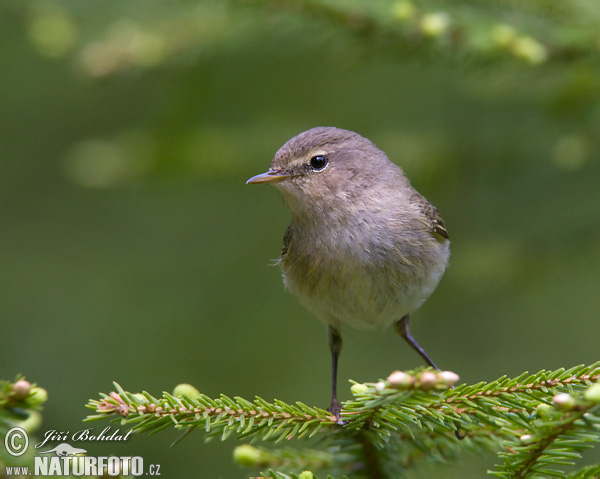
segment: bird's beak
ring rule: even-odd
[[[292,176],[284,172],[276,170],[270,170],[266,172],[255,176],[254,176],[247,180],[246,184],[274,183],[280,182]]]

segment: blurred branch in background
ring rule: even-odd
[[[97,81],[123,76],[129,78],[164,70],[193,73],[201,65],[206,70],[222,57],[234,62],[239,53],[268,49],[267,55],[295,54],[307,47],[326,49],[325,59],[309,67],[317,76],[329,71],[328,62],[345,61],[371,69],[372,55],[386,53],[388,62],[414,62],[413,67],[438,64],[462,66],[469,75],[459,81],[470,83],[475,91],[494,91],[502,80],[503,95],[517,104],[524,101],[549,109],[572,123],[561,136],[544,130],[551,125],[527,126],[541,131],[528,136],[535,145],[541,138],[554,138],[547,155],[557,167],[569,170],[580,168],[598,148],[600,116],[600,73],[596,67],[600,51],[600,9],[594,1],[537,2],[496,2],[492,5],[469,1],[447,2],[432,0],[414,3],[407,0],[370,2],[274,0],[206,1],[180,4],[158,3],[141,13],[139,1],[108,7],[93,2],[84,7],[77,3],[40,0],[28,3],[10,2],[2,8],[23,18],[31,45],[40,55],[72,63],[78,75]],[[265,134],[258,121],[254,131],[229,125],[181,125],[175,139],[173,127],[166,129],[165,116],[148,125],[138,125],[103,138],[89,138],[74,146],[67,155],[66,169],[69,177],[87,187],[117,186],[167,171],[194,172],[204,175],[229,174],[244,151],[226,139],[236,135],[240,145]],[[284,71],[268,71],[268,75],[278,74],[292,92],[299,80],[284,77]],[[493,125],[503,139],[511,134],[508,123]],[[449,152],[458,145],[444,143],[441,148]],[[458,81],[454,74],[449,74],[448,84]],[[279,47],[266,37],[280,38]],[[163,93],[176,102],[172,91]],[[541,71],[527,71],[534,66]],[[202,96],[200,83],[197,95]]]
[[[36,1],[30,4],[27,15],[29,38],[42,55],[58,57],[74,51],[82,71],[93,77],[108,76],[130,68],[150,68],[172,61],[174,56],[210,52],[217,44],[248,35],[248,27],[258,33],[264,27],[254,22],[258,15],[269,15],[276,26],[289,25],[292,15],[300,22],[319,21],[323,27],[348,31],[383,46],[390,46],[402,53],[413,52],[421,57],[426,49],[432,54],[454,54],[456,59],[472,58],[487,61],[513,58],[535,65],[546,63],[582,60],[596,61],[600,52],[600,40],[597,27],[600,20],[600,13],[594,2],[575,0],[560,3],[532,1],[520,2],[518,6],[509,1],[481,4],[468,0],[454,2],[433,0],[414,3],[408,0],[371,2],[352,2],[333,0],[233,0],[226,2],[205,1],[178,5],[161,5],[139,22],[127,18],[127,14],[136,12],[136,1],[114,12],[123,16],[97,31],[92,39],[78,33],[87,30],[87,25],[77,22],[83,12],[73,5],[74,12],[63,2]]]

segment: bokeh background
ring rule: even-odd
[[[493,7],[470,1],[377,2],[307,1],[226,1],[4,0],[0,6],[0,378],[13,379],[19,372],[49,391],[41,431],[80,431],[87,400],[111,389],[114,380],[131,392],[146,390],[156,395],[186,381],[209,395],[225,394],[328,405],[330,361],[325,331],[283,288],[278,270],[268,264],[277,257],[289,215],[274,188],[244,185],[247,178],[265,170],[277,148],[292,136],[313,126],[332,125],[357,131],[371,139],[403,168],[415,186],[441,210],[452,240],[452,262],[437,291],[413,318],[413,334],[439,364],[471,382],[599,360],[600,312],[600,64],[600,6],[593,0],[554,2],[495,2]],[[230,456],[235,442],[205,444],[198,432],[171,449],[176,431],[150,437],[135,436],[125,444],[92,444],[90,454],[143,455],[148,463],[161,463],[163,477],[247,477],[255,472],[237,469]],[[414,368],[422,362],[392,331],[368,334],[347,332],[340,369],[342,398],[351,397],[344,380],[374,381],[396,369]],[[496,461],[492,455],[483,458],[465,457],[463,464],[422,471],[422,477],[481,477]]]

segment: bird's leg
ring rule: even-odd
[[[437,370],[440,370],[431,359],[413,338],[410,333],[410,319],[408,313],[394,324],[395,329],[409,344],[414,350],[418,352],[427,363],[430,366]],[[465,431],[460,429],[458,424],[454,435],[461,441],[466,435]],[[451,386],[453,390],[454,385]]]
[[[339,420],[340,416],[341,406],[337,398],[337,376],[338,360],[342,347],[342,340],[341,333],[335,328],[331,326],[328,326],[328,335],[329,345],[332,357],[332,396],[329,411]]]
[[[410,334],[410,319],[408,313],[394,324],[395,329],[408,343],[425,361],[427,364],[435,369],[440,370],[436,365],[420,346],[416,341]]]

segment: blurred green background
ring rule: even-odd
[[[419,191],[439,207],[452,239],[452,262],[437,291],[413,318],[413,333],[437,363],[471,382],[598,361],[600,329],[600,165],[598,147],[600,136],[600,8],[595,1],[496,3],[494,7],[471,2],[313,1],[215,2],[7,0],[0,4],[0,228],[0,377],[11,380],[19,372],[49,391],[42,430],[74,431],[82,429],[87,399],[111,390],[113,379],[130,391],[146,390],[155,395],[187,381],[206,393],[329,404],[329,355],[324,327],[283,290],[279,271],[268,263],[278,255],[289,214],[273,188],[244,185],[246,178],[265,170],[278,147],[295,134],[321,124],[354,130],[371,139],[403,168]],[[247,477],[255,473],[236,468],[230,456],[235,442],[204,444],[198,432],[170,450],[175,431],[151,437],[135,436],[125,444],[92,444],[89,454],[143,455],[147,463],[161,463],[163,477]],[[341,360],[341,397],[350,398],[345,380],[371,381],[422,362],[391,330],[373,335],[348,331]],[[480,478],[496,461],[492,455],[422,474]]]

